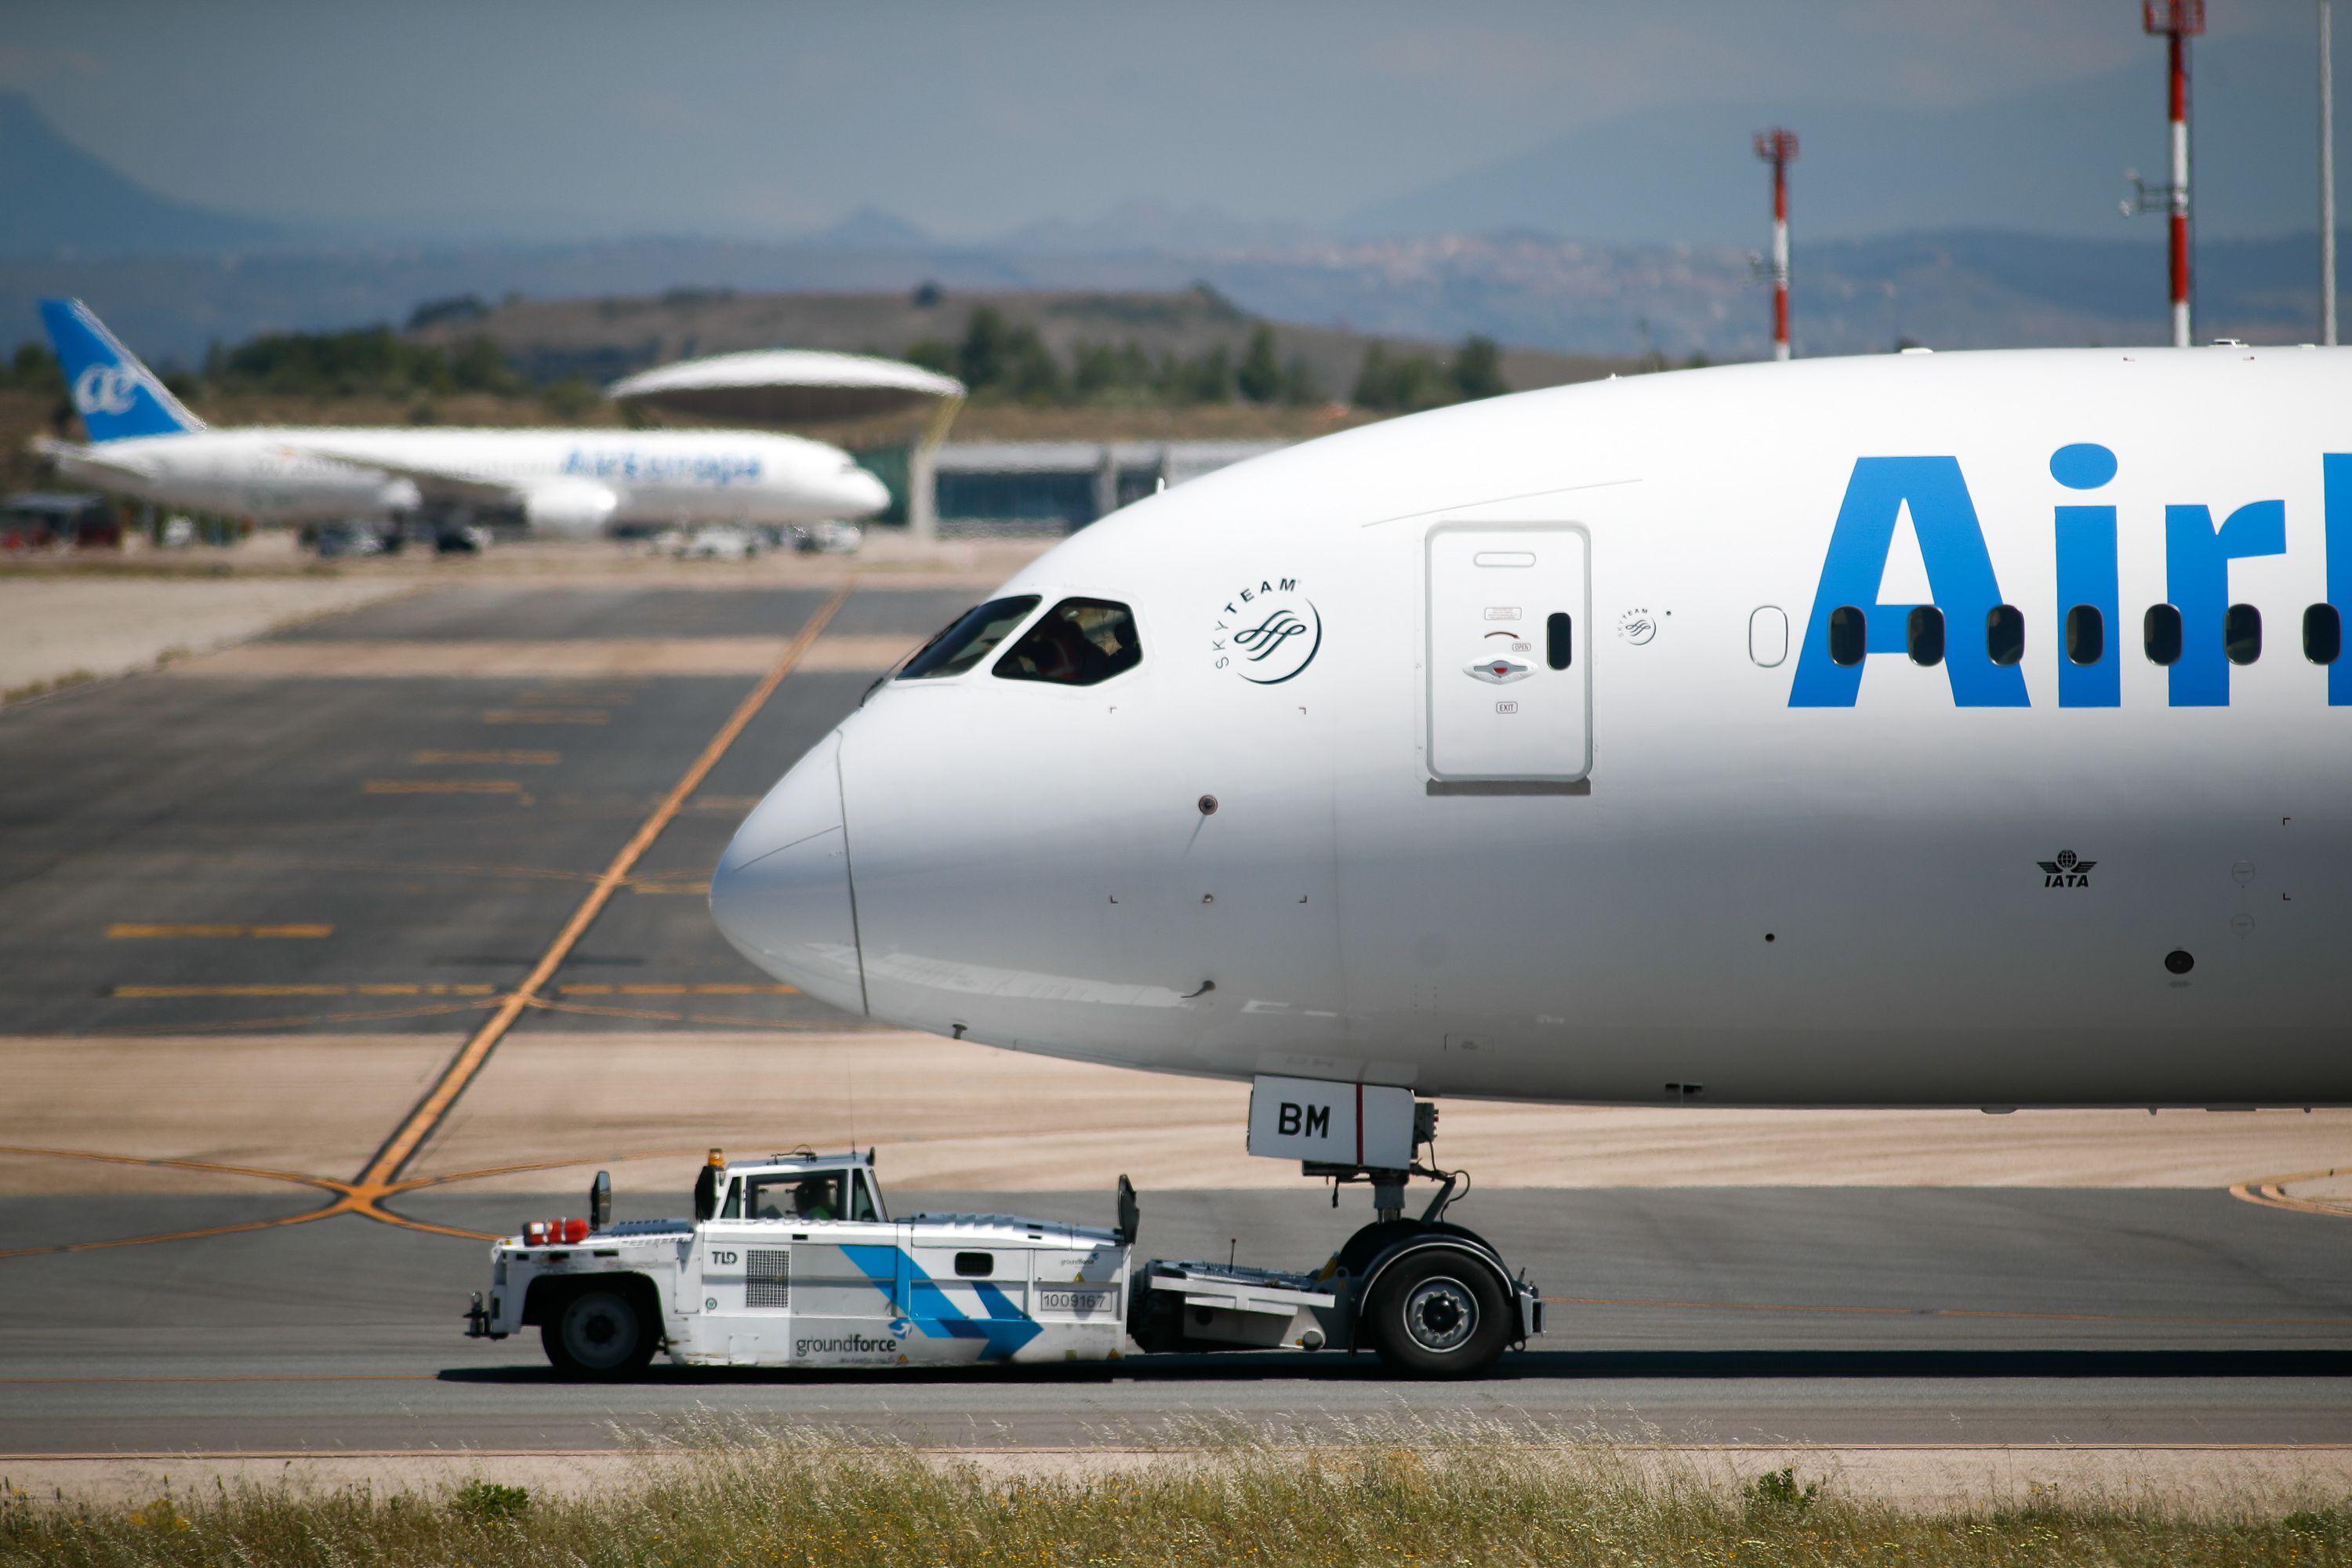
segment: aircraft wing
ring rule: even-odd
[[[145,468],[121,457],[103,453],[100,447],[62,441],[48,437],[35,437],[28,444],[28,448],[39,456],[70,467],[97,481],[103,476],[129,481],[142,481],[153,478]]]
[[[299,449],[312,456],[376,469],[414,482],[425,499],[472,504],[518,506],[532,529],[551,533],[587,535],[601,531],[619,506],[619,495],[603,483],[576,476],[554,476],[520,481],[458,466],[387,460],[383,458],[305,443]]]
[[[331,445],[306,443],[287,447],[289,454],[317,458],[410,479],[427,499],[494,505],[521,505],[527,500],[530,488],[499,477],[458,467],[388,460],[380,455],[339,450]]]

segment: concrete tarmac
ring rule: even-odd
[[[557,1384],[531,1342],[465,1342],[457,1314],[484,1273],[481,1242],[388,1221],[495,1232],[582,1206],[578,1196],[434,1187],[397,1193],[397,1179],[497,1159],[466,1120],[493,1100],[509,1122],[529,1098],[494,1052],[551,1070],[567,1040],[610,1039],[659,1073],[662,1049],[724,1031],[835,1038],[866,1026],[752,970],[717,937],[699,894],[728,836],[761,791],[859,700],[883,648],[925,637],[978,597],[982,584],[868,586],[635,587],[616,577],[589,585],[472,584],[416,594],[247,646],[268,656],[82,688],[0,713],[0,1062],[52,1081],[0,1097],[0,1453],[577,1448],[705,1417],[857,1426],[930,1443],[1031,1446],[1165,1438],[1183,1421],[1336,1423],[1480,1414],[1696,1442],[2352,1444],[2352,1259],[2336,1219],[2244,1203],[2214,1187],[1481,1187],[1459,1207],[1551,1297],[1552,1332],[1484,1384],[1405,1386],[1341,1354],[1140,1359],[1111,1368],[911,1376],[653,1373],[618,1387]],[[535,644],[555,671],[584,643],[791,638],[828,604],[833,617],[674,813],[663,804],[762,679],[756,673],[564,676],[405,672],[403,647]],[[1268,1166],[1264,1190],[1217,1181],[1145,1193],[1147,1251],[1311,1266],[1365,1215],[1360,1188],[1334,1215],[1318,1189]],[[158,1070],[154,1051],[236,1041],[249,1104],[226,1105]],[[626,1075],[609,1063],[595,1124],[543,1140],[567,1161],[654,1146],[629,1141]],[[935,1204],[1105,1221],[1111,1199],[1102,1190],[927,1194]],[[2229,1123],[2303,1137],[2297,1156],[2230,1177],[2331,1165],[2324,1117]],[[667,1194],[649,1188],[667,1154],[628,1166],[623,1214],[677,1212],[691,1157]],[[434,1108],[468,1040],[488,1040],[489,1096]],[[364,648],[373,674],[304,672],[309,648]],[[872,1080],[845,1086],[870,1136],[893,1140]],[[58,1147],[58,1078],[86,1078],[70,1147]],[[600,884],[610,895],[568,945],[558,937]],[[611,881],[615,851],[650,825],[650,847]],[[1045,1138],[1025,1123],[971,1134]],[[227,1165],[277,1171],[257,1186]]]

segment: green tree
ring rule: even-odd
[[[1385,344],[1376,342],[1368,352],[1351,399],[1360,406],[1387,412],[1409,412],[1440,405],[1459,400],[1459,389],[1449,372],[1425,353],[1391,354]]]
[[[1275,402],[1282,395],[1284,382],[1283,369],[1276,356],[1275,336],[1271,326],[1261,323],[1253,331],[1246,353],[1236,374],[1236,384],[1241,396],[1253,403],[1264,405]]]
[[[59,363],[49,348],[38,342],[27,341],[17,347],[7,365],[7,384],[16,390],[58,397],[65,395],[66,386]]]
[[[1143,393],[1151,385],[1151,364],[1140,347],[1131,341],[1117,347],[1102,343],[1080,342],[1074,347],[1071,394],[1080,401],[1096,401]]]
[[[959,350],[956,344],[940,339],[926,339],[913,343],[905,352],[906,362],[945,374],[956,374],[961,368]]]
[[[601,395],[595,385],[583,377],[573,374],[543,387],[541,395],[549,411],[560,418],[577,421],[597,404]]]
[[[1323,404],[1327,399],[1327,395],[1314,369],[1302,355],[1293,354],[1285,369],[1281,395],[1282,402],[1292,406],[1307,406]]]
[[[1375,341],[1367,352],[1351,395],[1351,401],[1359,406],[1370,408],[1384,408],[1388,406],[1393,385],[1393,377],[1385,344]]]
[[[1475,334],[1465,338],[1457,347],[1449,374],[1463,400],[1475,400],[1504,395],[1510,390],[1502,372],[1499,346],[1490,338]]]
[[[1065,382],[1060,365],[1034,329],[1024,325],[1012,330],[1007,342],[1003,385],[1005,392],[1014,398],[1035,405],[1059,401],[1065,396]]]
[[[995,389],[1005,377],[1011,358],[1011,331],[998,308],[985,305],[976,308],[968,318],[966,331],[957,356],[957,374],[974,394]]]
[[[1202,404],[1221,404],[1233,402],[1234,395],[1234,374],[1228,352],[1223,344],[1217,344],[1205,351],[1190,363],[1186,379],[1186,401]]]
[[[449,376],[454,384],[461,390],[485,392],[510,390],[516,380],[497,344],[488,337],[475,335],[465,342],[449,359]]]

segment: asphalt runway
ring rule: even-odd
[[[0,716],[0,1035],[168,1033],[251,1025],[320,1032],[444,1032],[521,981],[593,878],[755,683],[748,676],[557,680],[391,677],[381,679],[140,679],[90,686]],[[793,760],[854,706],[877,671],[794,674],[767,701],[654,845],[517,1030],[639,1026],[716,1016],[761,1023],[845,1023],[843,1014],[775,987],[715,936],[701,893],[735,825]],[[535,590],[465,587],[378,605],[271,641],[470,641],[791,634],[828,595],[816,590]],[[842,606],[835,628],[919,638],[970,605],[971,590],[863,591]],[[171,933],[220,921],[225,910],[252,934],[208,938]]]
[[[440,1231],[508,1231],[581,1200],[401,1186],[399,1175],[500,1041],[547,1032],[856,1028],[860,1023],[770,982],[717,937],[699,895],[727,837],[761,792],[858,700],[876,672],[790,656],[765,677],[177,676],[103,682],[0,713],[0,1036],[110,1041],[268,1033],[332,1052],[357,1036],[468,1042],[420,1100],[381,1107],[383,1145],[365,1169],[253,1192],[75,1192],[70,1183],[0,1197],[0,1453],[583,1448],[703,1415],[867,1426],[924,1442],[1044,1446],[1129,1440],[1203,1417],[1308,1423],[1479,1414],[1694,1440],[1861,1443],[2352,1444],[2352,1235],[2328,1218],[2240,1203],[2221,1190],[1706,1188],[1477,1191],[1459,1208],[1552,1299],[1552,1332],[1487,1383],[1400,1385],[1344,1355],[1142,1358],[1110,1368],[915,1376],[654,1373],[620,1387],[558,1384],[530,1342],[466,1342],[457,1314],[484,1271],[481,1242]],[[974,600],[972,587],[557,588],[479,584],[388,602],[271,639],[281,663],[315,646],[614,640],[919,638]],[[1143,1246],[1156,1256],[1204,1256],[1309,1267],[1363,1217],[1360,1189],[1335,1215],[1309,1184],[1286,1189],[1147,1193]],[[1104,1193],[898,1194],[898,1203],[1107,1220]],[[674,1194],[624,1191],[623,1215],[677,1212],[688,1171]],[[0,1146],[43,1143],[0,1089]],[[347,1212],[289,1225],[324,1202]]]
[[[2326,1223],[2190,1191],[1727,1189],[1476,1194],[1458,1210],[1526,1267],[1550,1300],[1551,1331],[1488,1380],[1470,1384],[1402,1384],[1339,1352],[1137,1358],[1112,1368],[998,1369],[946,1375],[651,1371],[625,1385],[565,1385],[550,1375],[535,1339],[465,1340],[458,1313],[487,1271],[482,1245],[342,1218],[191,1242],[13,1259],[0,1303],[0,1453],[596,1448],[711,1419],[868,1429],[921,1444],[1034,1447],[1167,1441],[1202,1420],[1308,1427],[1474,1415],[1684,1441],[1827,1444],[2337,1444],[2352,1442],[2352,1260]],[[1311,1265],[1360,1216],[1302,1183],[1296,1191],[1144,1194],[1143,1247],[1155,1256],[1223,1256],[1239,1236],[1244,1258]],[[285,1211],[247,1198],[18,1199],[0,1204],[9,1231],[59,1238]],[[407,1211],[471,1228],[511,1231],[526,1217],[578,1211],[580,1196],[420,1194]],[[898,1194],[898,1212],[951,1204],[1103,1222],[1109,1194]],[[624,1216],[676,1212],[683,1193],[619,1194]]]

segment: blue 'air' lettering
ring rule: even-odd
[[[1864,457],[1857,459],[1835,524],[1801,648],[1790,696],[1792,707],[1853,707],[1867,661],[1839,667],[1829,655],[1829,618],[1836,608],[1850,605],[1864,611],[1867,654],[1904,652],[1909,605],[1877,603],[1897,521],[1907,506],[1927,572],[1932,598],[1951,629],[1945,663],[1955,704],[1961,707],[2024,707],[2029,701],[2022,669],[1992,663],[1982,629],[1991,610],[2003,602],[1976,512],[1956,457]]]
[[[2352,454],[2324,454],[2323,459],[2326,602],[2342,609],[2352,606]],[[2352,659],[2340,657],[2328,666],[2328,700],[2330,706],[2352,706]]]
[[[2122,623],[2119,613],[2116,509],[2111,505],[2060,505],[2055,509],[2056,624],[2058,635],[2058,695],[2060,707],[2118,707],[2120,700]],[[2102,488],[2115,477],[2118,465],[2110,448],[2080,442],[2059,448],[2049,461],[2053,478],[2070,489],[2089,490]],[[2097,611],[2104,632],[2100,657],[2091,663],[2076,664],[2067,650],[2068,618],[2079,605]]]
[[[2224,621],[2229,603],[2229,562],[2233,559],[2284,553],[2284,501],[2274,500],[2250,503],[2235,510],[2217,531],[2208,506],[2169,504],[2165,509],[2168,601],[2180,612],[2183,651],[2168,671],[2168,703],[2174,707],[2229,705],[2231,667],[2224,647]]]
[[[1958,461],[1949,456],[1864,457],[1856,460],[1836,519],[1791,687],[1791,707],[1853,707],[1870,655],[1904,652],[1910,605],[1877,602],[1896,525],[1908,510],[1927,571],[1932,600],[1950,629],[1945,663],[1956,706],[2022,708],[2030,704],[2021,667],[1995,665],[1980,629],[2001,599],[1985,538]],[[2239,505],[2218,526],[2206,504],[2169,504],[2163,508],[2167,600],[2180,615],[2181,655],[2167,670],[2169,707],[2228,706],[2232,672],[2224,640],[2231,561],[2286,553],[2285,501],[2273,499]],[[2054,508],[2056,663],[2060,707],[2116,707],[2120,701],[2122,657],[2133,638],[2120,609],[2117,508],[2111,504],[2069,503]],[[2322,454],[2326,592],[2328,605],[2352,610],[2352,453]],[[2060,484],[2077,492],[2102,489],[2118,472],[2114,452],[2095,443],[2074,443],[2052,453],[2049,473]],[[1830,656],[1829,626],[1832,612],[1851,605],[1865,616],[1864,658],[1841,667]],[[2098,658],[2077,665],[2066,651],[2066,621],[2078,606],[2097,611],[2105,631]],[[2352,707],[2352,657],[2327,665],[2329,705]]]

